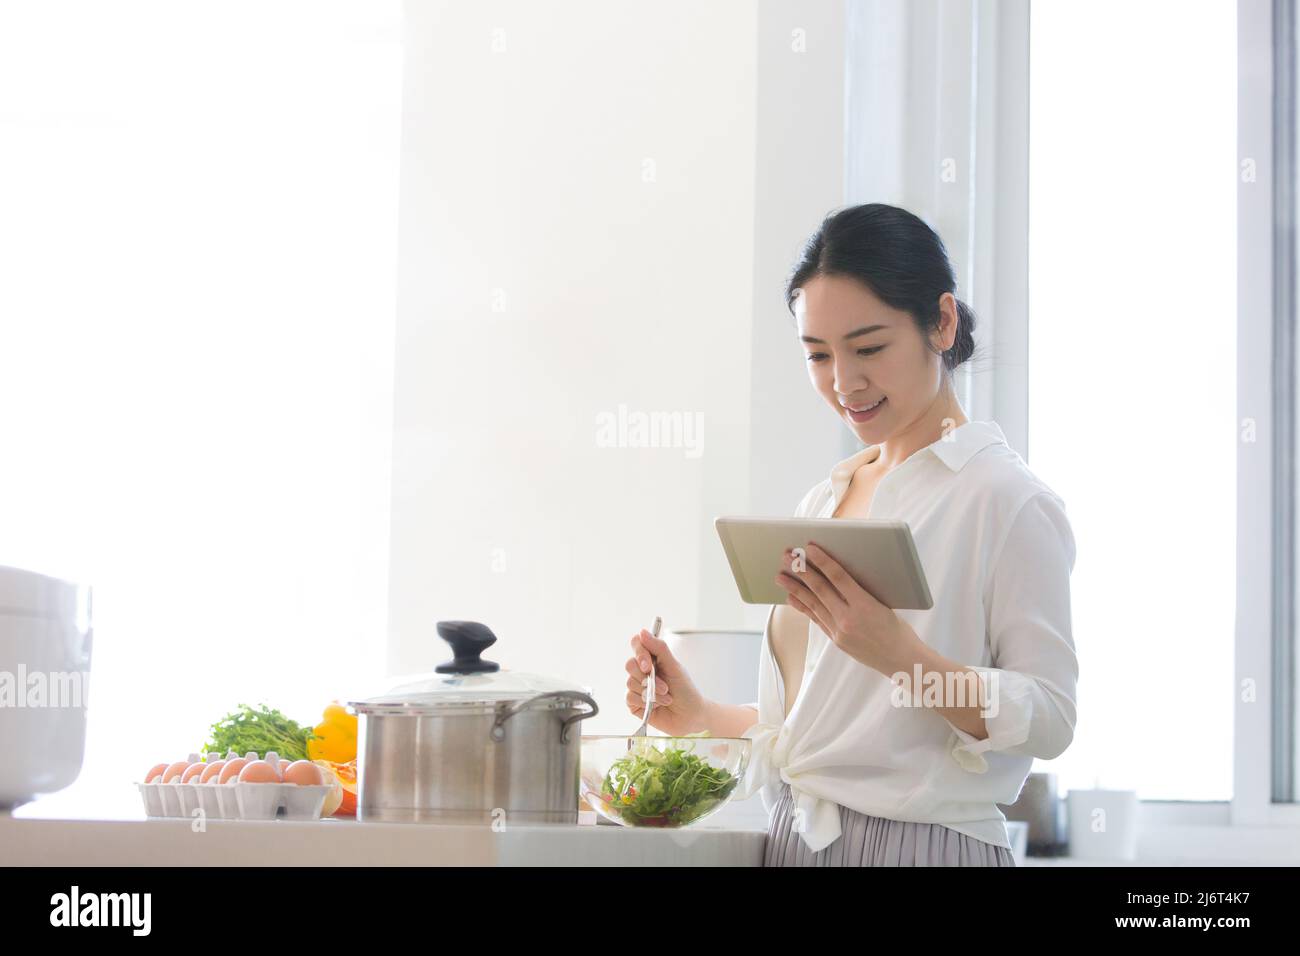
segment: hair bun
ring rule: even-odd
[[[803,249],[800,259],[786,283],[786,299],[793,313],[803,285],[817,275],[845,276],[861,282],[887,305],[911,314],[923,336],[931,337],[941,321],[939,302],[943,294],[955,294],[955,276],[942,239],[929,225],[910,211],[886,204],[872,203],[848,207],[828,215]],[[975,351],[975,313],[967,304],[957,300],[958,328],[954,345],[941,356],[949,372],[971,358]]]

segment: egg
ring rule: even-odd
[[[190,765],[190,761],[186,760],[182,760],[173,763],[167,766],[162,778],[163,783],[179,782],[179,779]]]
[[[323,785],[326,781],[320,767],[308,760],[299,760],[288,765],[283,774],[283,779],[286,784],[293,784],[307,786]]]
[[[144,781],[146,783],[151,783],[161,778],[167,769],[169,765],[165,763],[153,766],[146,775]]]
[[[247,758],[241,757],[237,757],[226,761],[219,775],[218,780],[219,784],[233,783],[237,781],[239,774],[246,765],[250,762]]]
[[[281,780],[277,766],[265,760],[255,760],[245,764],[239,772],[238,777],[238,783],[270,783],[279,784]]]
[[[216,784],[219,779],[220,773],[227,761],[223,759],[206,765],[198,781],[203,784]]]

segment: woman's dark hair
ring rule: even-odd
[[[939,328],[939,299],[943,293],[955,293],[955,276],[942,240],[922,219],[903,209],[885,204],[873,203],[849,207],[828,215],[808,242],[787,284],[786,299],[791,311],[803,285],[817,275],[849,277],[861,282],[890,307],[911,313],[928,344],[928,335]],[[957,300],[958,328],[953,347],[943,353],[944,366],[950,372],[969,359],[975,350],[973,335],[976,317],[970,307]]]

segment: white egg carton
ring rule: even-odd
[[[225,784],[209,783],[173,783],[136,783],[148,817],[174,817],[193,818],[200,808],[209,819],[272,820],[281,817],[291,820],[319,820],[326,799],[332,789],[332,784],[312,785],[238,782],[230,781]],[[218,754],[203,754],[204,762],[224,758]],[[278,756],[273,752],[268,752],[265,759],[274,763]],[[200,762],[200,754],[190,754],[189,763]],[[251,752],[245,755],[249,760],[258,759],[258,754]]]

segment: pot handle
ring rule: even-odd
[[[562,724],[561,743],[567,743],[569,738],[570,725],[596,715],[598,711],[598,707],[594,699],[588,694],[577,691],[560,691],[543,693],[523,701],[518,702],[496,717],[490,735],[493,740],[499,742],[505,738],[504,723],[522,710],[541,700],[571,700],[577,703],[586,703],[591,709],[568,718]]]

